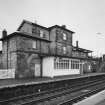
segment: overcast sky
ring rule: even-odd
[[[5,28],[7,29],[8,33],[11,33],[17,30],[18,27],[21,23],[23,19],[25,19],[33,22],[37,21],[38,24],[48,27],[56,24],[61,25],[66,25],[68,29],[75,32],[75,34],[73,36],[73,43],[75,46],[75,41],[77,40],[79,41],[79,45],[80,47],[88,49],[94,51],[94,54],[99,56],[100,55],[105,53],[105,0],[0,0],[0,30],[2,30]]]

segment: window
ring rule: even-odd
[[[36,27],[33,27],[32,30],[32,34],[35,34],[36,32]]]
[[[44,33],[41,29],[40,31],[40,37],[43,37],[44,35]]]
[[[57,58],[55,58],[54,61],[54,69],[69,69],[69,59]]]
[[[63,47],[63,53],[66,54],[66,47]]]
[[[80,64],[78,60],[71,60],[71,69],[79,69],[79,66]]]
[[[80,69],[80,61],[78,60],[73,59],[61,58],[55,58],[54,61],[54,69],[61,70],[65,69],[63,70],[69,70]]]
[[[32,48],[36,49],[37,45],[36,47],[36,41],[33,41],[32,46]]]
[[[67,40],[67,36],[64,32],[63,35],[63,40]]]

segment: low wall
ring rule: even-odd
[[[0,79],[6,79],[11,78],[15,78],[15,69],[0,69]]]

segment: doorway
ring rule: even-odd
[[[41,73],[40,64],[35,64],[35,74],[34,72],[35,77],[40,77],[41,75]]]

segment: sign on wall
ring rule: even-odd
[[[15,78],[15,69],[7,69],[9,70],[5,69],[1,69],[3,70],[0,70],[0,79],[6,79],[11,78]]]

